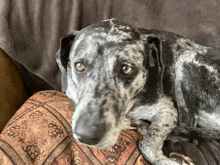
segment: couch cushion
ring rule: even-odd
[[[6,53],[1,49],[0,50],[0,133],[4,127],[10,119],[18,109],[25,101],[27,98],[23,84],[18,71],[15,65]]]
[[[85,146],[79,142],[72,138],[71,125],[71,121],[74,110],[72,102],[62,93],[54,91],[45,91],[37,93],[27,100],[26,102],[11,119],[0,136],[0,164],[8,165],[13,164],[20,164],[18,165],[27,164],[29,165],[34,164],[87,164],[96,164],[94,165],[103,164],[147,164],[144,160],[137,147],[137,143],[140,138],[140,135],[133,131],[129,130],[123,130],[120,135],[116,144],[111,149],[104,150]]]
[[[87,26],[105,19],[114,18],[130,24],[136,27],[169,31],[179,34],[194,40],[200,43],[216,46],[220,46],[220,24],[219,20],[220,14],[220,5],[219,1],[213,0],[186,0],[182,1],[172,0],[108,0],[70,0],[66,1],[62,0],[39,0],[35,1],[19,0],[19,2],[6,0],[1,0],[0,11],[0,47],[8,53],[13,60],[17,61],[26,83],[32,92],[47,89],[54,89],[58,90],[61,88],[60,81],[60,72],[55,60],[55,54],[59,47],[59,42],[61,37],[75,30],[79,30]]]
[[[141,137],[137,132],[130,130],[122,130],[115,145],[111,148],[105,150],[89,147],[84,145],[72,138],[71,126],[74,109],[72,102],[68,99],[66,95],[60,92],[54,91],[43,91],[35,94],[27,100],[25,104],[18,110],[5,127],[0,136],[0,165],[6,165],[17,164],[21,165],[25,164],[32,165],[44,164],[63,165],[75,164],[80,165],[88,165],[92,164],[96,165],[101,164],[110,165],[147,165],[147,162],[143,158],[138,149],[137,144]],[[177,142],[172,138],[166,140],[163,148],[164,154],[168,156],[172,152],[177,152],[185,155],[191,158],[196,165],[216,165],[220,163],[220,146],[219,142],[201,142],[197,145],[193,144],[188,141],[181,141]]]

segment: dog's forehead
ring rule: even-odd
[[[140,39],[140,34],[136,28],[132,27],[132,26],[119,21],[115,19],[110,19],[92,25],[88,27],[81,30],[81,32],[86,34],[87,36],[92,35],[93,35],[96,33],[100,36],[105,36],[109,40],[116,41],[114,42],[121,41],[135,41]]]
[[[135,29],[128,25],[126,25],[116,22],[113,23],[113,20],[109,20],[102,22],[81,30],[74,44],[73,49],[76,56],[84,57],[88,57],[95,58],[91,56],[102,55],[119,55],[120,57],[134,61],[137,61],[137,58],[142,58],[143,60],[142,54],[143,56],[144,46],[142,40],[140,40],[140,35]]]

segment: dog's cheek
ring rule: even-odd
[[[132,97],[133,97],[139,93],[143,88],[145,84],[146,80],[146,76],[147,78],[146,74],[142,73],[139,73],[135,79],[132,83],[130,87],[129,88],[129,92]]]
[[[67,87],[66,94],[67,95],[69,99],[71,99],[75,107],[77,105],[79,101],[77,97],[76,89],[72,87],[71,86],[71,85]]]
[[[105,137],[104,135],[102,142],[101,140],[100,145],[101,147],[99,148],[107,149],[111,147],[117,143],[118,137],[122,128],[120,125],[115,126],[111,125],[111,128],[110,126],[108,131],[106,131]]]

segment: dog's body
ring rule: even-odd
[[[82,30],[69,35],[62,39],[60,49],[57,54],[57,61],[62,72],[62,89],[73,102],[76,110],[73,116],[73,134],[76,139],[86,144],[101,148],[107,148],[115,144],[120,130],[126,127],[126,116],[135,119],[147,120],[151,122],[148,132],[143,137],[139,144],[140,150],[146,159],[152,164],[167,164],[171,165],[178,164],[177,162],[164,156],[162,152],[162,148],[163,142],[174,128],[178,125],[182,127],[194,127],[199,126],[207,129],[220,130],[220,97],[219,93],[220,87],[220,52],[213,48],[198,45],[187,39],[172,33],[141,29],[137,29],[113,19],[111,19],[88,27]]]

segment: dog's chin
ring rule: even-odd
[[[77,135],[73,133],[73,137],[79,142],[86,145],[90,147],[93,147],[101,149],[108,149],[115,145],[118,139],[118,136],[120,132],[116,131],[116,133],[114,133],[114,135],[117,134],[116,136],[113,136],[113,133],[112,136],[105,135],[102,139],[101,141],[94,145],[91,145],[81,142],[80,141]]]
[[[107,143],[109,144],[103,143],[99,143],[95,145],[90,145],[84,144],[90,147],[93,147],[101,149],[108,149],[112,147],[113,145],[114,147],[114,143],[115,145],[117,141],[116,140],[115,142],[111,144]]]

